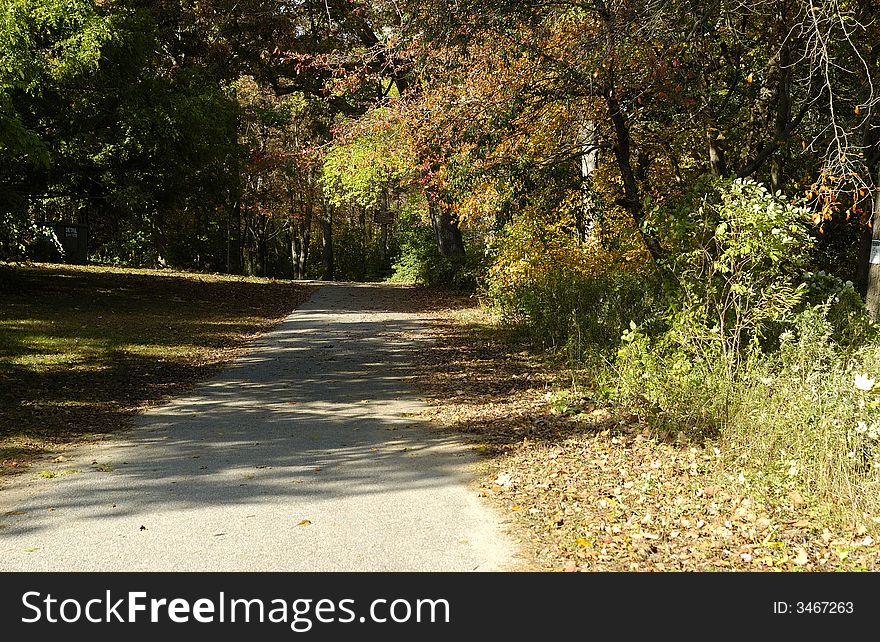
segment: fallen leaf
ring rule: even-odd
[[[299,526],[307,526],[312,524],[312,522],[311,521],[307,519],[303,519],[296,525]]]
[[[797,554],[793,560],[794,564],[799,566],[803,566],[809,563],[809,558],[807,553],[805,549],[801,547],[796,547]]]

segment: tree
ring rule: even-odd
[[[166,255],[169,248],[169,216],[199,203],[203,206],[223,200],[220,178],[227,168],[234,150],[234,105],[217,82],[197,68],[179,68],[171,65],[162,48],[162,33],[151,14],[128,3],[56,2],[49,0],[22,2],[5,3],[2,75],[5,132],[9,132],[18,149],[29,148],[28,158],[38,162],[4,163],[3,170],[19,217],[76,220],[90,225],[90,235],[98,245],[114,241],[105,249],[114,257],[152,247],[147,253]],[[5,149],[15,149],[4,141]]]
[[[753,177],[780,189],[793,178],[814,177],[813,206],[820,220],[841,216],[849,205],[857,213],[866,213],[858,187],[870,173],[861,154],[859,133],[870,124],[876,100],[872,87],[870,29],[863,3],[832,0],[814,4],[799,0],[752,3],[748,12],[719,1],[697,6],[689,2],[614,2],[582,0],[565,4],[472,0],[451,5],[439,2],[411,3],[410,39],[418,46],[428,85],[423,131],[436,142],[437,161],[449,168],[475,168],[475,173],[512,166],[517,157],[526,159],[526,173],[542,184],[552,166],[571,176],[577,171],[571,160],[586,155],[582,147],[584,122],[595,126],[593,149],[599,149],[615,173],[608,199],[626,211],[654,261],[663,265],[664,233],[651,219],[658,204],[679,197],[682,187],[701,175]]]

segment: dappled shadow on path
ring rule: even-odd
[[[310,294],[307,285],[233,277],[95,267],[38,265],[10,269],[0,288],[0,437],[27,443],[63,444],[118,429],[136,409],[190,389],[195,382],[206,379],[254,334],[277,323]],[[0,459],[14,458],[14,453],[0,451]]]
[[[46,482],[47,489],[10,508],[21,514],[2,517],[2,537],[25,536],[67,521],[67,527],[85,529],[105,520],[146,520],[156,511],[197,509],[205,507],[241,507],[244,513],[263,503],[291,503],[382,495],[396,488],[427,489],[461,479],[463,450],[450,434],[431,430],[414,415],[424,408],[411,389],[414,356],[428,347],[422,321],[405,301],[407,290],[388,286],[368,287],[338,285],[319,290],[304,308],[254,344],[249,353],[188,396],[135,418],[135,430],[97,450],[98,458],[73,473]],[[77,464],[69,462],[57,466],[60,472]]]

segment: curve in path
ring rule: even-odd
[[[409,386],[414,351],[427,346],[420,317],[406,309],[407,289],[390,285],[325,285],[279,326],[259,339],[246,355],[189,395],[136,417],[134,429],[103,444],[75,451],[58,469],[80,471],[51,479],[19,478],[0,493],[0,571],[462,571],[503,569],[511,560],[511,548],[496,517],[469,488],[472,454],[460,441],[411,417],[424,407]]]

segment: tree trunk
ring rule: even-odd
[[[778,90],[774,133],[777,140],[782,140],[789,127],[791,116],[791,86],[792,72],[788,45],[784,43],[781,48],[780,55],[781,62],[779,88]],[[774,155],[771,161],[771,190],[774,194],[785,187],[785,169],[783,156],[784,148],[781,152]]]
[[[238,247],[233,254],[233,236],[232,232],[234,220],[235,224],[235,229],[237,232],[239,225],[239,202],[237,198],[232,205],[226,212],[226,274],[235,274],[237,261],[233,262],[232,257],[238,258]]]
[[[245,261],[247,225],[245,219],[246,212],[241,206],[238,201],[236,204],[236,213],[237,217],[236,222],[237,229],[236,233],[237,255],[237,269],[236,273],[246,274],[250,271]]]
[[[366,208],[362,207],[358,218],[358,222],[360,230],[359,255],[358,281],[366,281],[367,246],[367,235],[366,212]]]
[[[299,260],[300,250],[299,245],[300,241],[297,232],[295,223],[291,220],[288,226],[288,238],[289,254],[292,268],[293,278],[298,279],[302,278],[299,271]]]
[[[880,309],[880,188],[875,188],[873,200],[872,242],[869,257],[866,305],[871,319],[877,322]]]
[[[324,214],[322,219],[323,263],[323,269],[322,280],[327,281],[333,281],[335,272],[332,231],[332,218],[333,216],[332,207],[325,199],[324,204]]]
[[[723,149],[719,146],[718,141],[720,132],[717,128],[710,126],[706,130],[708,146],[710,170],[712,175],[719,178],[725,177],[727,173],[727,168]]]
[[[310,203],[301,226],[300,244],[301,243],[297,266],[298,276],[297,278],[304,279],[306,275],[307,264],[311,238],[312,215],[312,207]]]
[[[870,265],[870,258],[872,242],[876,237],[877,219],[878,203],[879,199],[875,191],[872,206],[872,216],[860,227],[862,231],[858,266],[856,279],[859,292],[867,297],[869,286],[870,269],[875,266]],[[865,124],[863,132],[863,148],[865,152],[865,163],[868,170],[866,178],[876,189],[880,189],[880,136],[870,119]]]
[[[293,220],[289,223],[288,229],[290,250],[290,257],[293,269],[293,274],[295,279],[304,279],[306,274],[306,267],[309,249],[312,217],[311,211],[307,211],[302,221],[297,222]]]
[[[453,259],[460,259],[466,256],[460,229],[447,210],[433,199],[429,199],[429,208],[432,224],[438,244],[438,248],[442,256]]]
[[[870,224],[873,217],[870,218],[867,224],[860,224],[859,252],[855,286],[863,298],[867,295],[870,266],[870,258],[873,236],[873,232]]]
[[[644,211],[640,192],[632,166],[630,133],[624,115],[616,98],[609,95],[606,100],[610,116],[615,129],[615,141],[613,147],[624,189],[624,197],[617,202],[630,213],[636,228],[639,232],[645,245],[654,261],[659,264],[663,257],[664,253],[658,239],[644,229],[643,223],[644,217]]]
[[[381,270],[382,268],[383,273],[386,271],[387,265],[386,266],[388,255],[388,232],[389,224],[383,221],[380,225],[380,242],[379,247]]]
[[[599,161],[598,134],[594,121],[587,121],[580,131],[581,158],[580,167],[582,199],[581,207],[576,209],[575,223],[578,240],[582,243],[586,242],[589,235],[596,225],[595,216],[595,204],[593,196],[592,176],[598,168]]]

